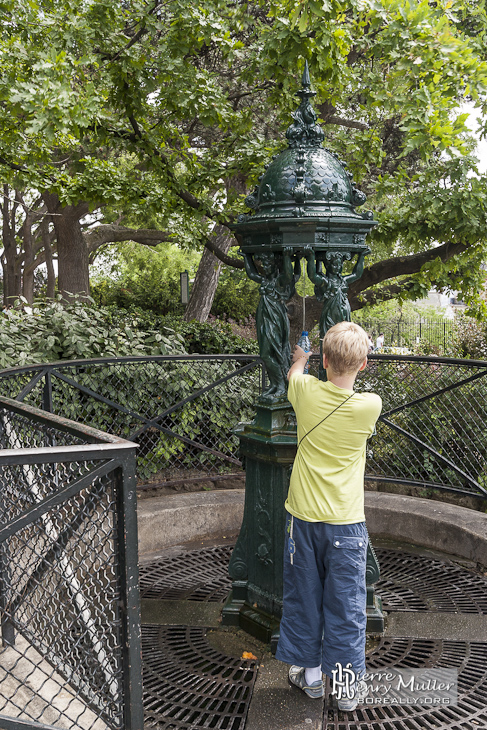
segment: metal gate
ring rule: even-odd
[[[0,727],[4,730],[143,730],[135,488],[135,444],[5,398],[0,398],[0,606],[2,646],[0,650]]]

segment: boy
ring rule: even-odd
[[[327,382],[302,374],[310,354],[296,346],[288,376],[289,384],[288,397],[296,413],[298,429],[298,446],[285,507],[288,513],[284,568],[283,612],[276,658],[291,664],[289,680],[311,697],[322,697],[324,693],[322,673],[332,676],[332,671],[350,664],[357,678],[365,672],[366,583],[365,574],[368,536],[365,525],[364,504],[364,474],[366,441],[372,434],[382,406],[380,397],[372,393],[354,393],[353,388],[357,374],[366,367],[369,345],[368,336],[362,328],[352,322],[341,322],[328,330],[323,340],[323,365],[327,373]],[[357,698],[338,699],[339,710],[355,710]]]

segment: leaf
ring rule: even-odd
[[[257,660],[257,656],[255,656],[252,652],[244,651],[243,651],[241,659],[246,660]]]

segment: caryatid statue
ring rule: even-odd
[[[256,314],[256,327],[260,354],[264,362],[270,383],[268,388],[263,392],[262,397],[280,398],[286,395],[286,380],[291,358],[291,351],[289,339],[289,322],[286,303],[295,293],[295,284],[300,274],[299,258],[293,267],[291,256],[293,252],[291,248],[284,248],[282,254],[270,251],[258,254],[243,253],[246,272],[250,279],[259,284],[260,298]],[[256,269],[255,258],[260,262],[261,273]]]
[[[370,248],[359,253],[352,273],[344,276],[342,272],[344,261],[352,259],[351,252],[330,251],[315,253],[311,247],[306,247],[304,252],[307,260],[307,269],[308,277],[315,286],[315,295],[318,301],[324,301],[320,319],[320,340],[324,337],[325,333],[335,324],[342,321],[351,321],[351,310],[348,298],[348,291],[349,285],[359,279],[363,273],[365,256],[370,252]],[[323,273],[323,263],[324,263],[326,273]]]

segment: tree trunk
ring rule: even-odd
[[[184,316],[185,321],[196,320],[200,322],[205,322],[210,312],[213,302],[221,270],[221,262],[205,247],[192,288],[190,298]],[[212,237],[213,241],[223,253],[227,253],[234,239],[226,227],[221,226],[217,226]]]
[[[15,211],[17,207],[14,203],[10,208],[9,189],[9,185],[3,185],[3,200],[1,205],[2,217],[2,233],[4,253],[3,254],[3,300],[4,306],[11,306],[15,299],[21,296],[21,279],[19,267],[19,262],[15,234]]]
[[[53,256],[49,230],[49,223],[46,217],[41,221],[41,233],[43,246],[45,253],[45,261],[47,269],[47,280],[46,295],[47,299],[53,299],[55,295],[55,289],[56,279],[53,262]]]
[[[32,305],[34,298],[34,273],[35,269],[33,265],[35,256],[34,252],[32,236],[32,225],[35,219],[31,214],[27,213],[24,220],[21,231],[24,251],[23,272],[22,283],[22,294],[29,304]]]
[[[49,212],[52,216],[57,242],[58,262],[58,289],[67,301],[75,296],[85,300],[90,294],[89,278],[89,258],[87,245],[83,236],[79,220],[89,212],[88,204],[83,202],[75,206],[63,206],[55,194],[44,193],[43,197]]]

